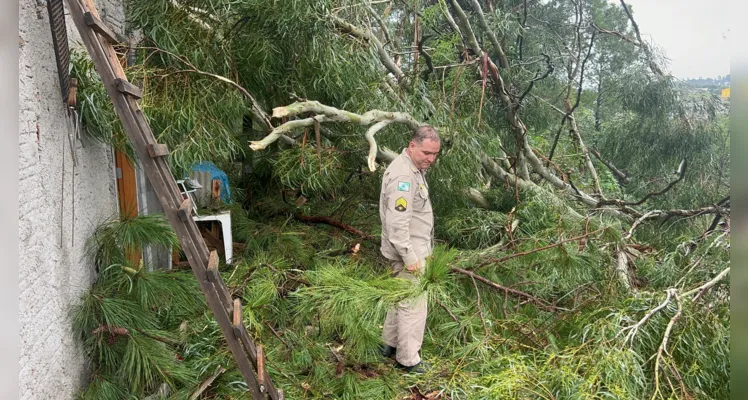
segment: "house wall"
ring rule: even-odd
[[[84,255],[84,243],[98,224],[117,213],[114,161],[111,147],[100,144],[76,141],[72,148],[69,140],[73,132],[61,95],[46,3],[42,0],[21,0],[19,9],[19,99],[20,106],[19,153],[19,224],[20,262],[19,267],[21,341],[20,346],[20,399],[73,399],[84,383],[87,376],[86,360],[72,333],[70,312],[82,293],[90,287],[94,274],[92,263]],[[104,21],[114,30],[123,33],[124,23],[124,6],[122,0],[97,0],[96,4]],[[68,35],[71,46],[82,46],[72,21],[67,17]],[[77,159],[77,166],[73,160],[73,148]]]

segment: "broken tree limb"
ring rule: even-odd
[[[704,292],[708,289],[714,286],[726,276],[730,273],[730,267],[727,267],[711,280],[700,286],[694,289],[688,291],[682,294],[682,296],[689,296],[695,293],[697,294],[692,301],[696,301],[702,294]]]
[[[540,307],[549,311],[556,311],[558,308],[530,294],[500,285],[486,278],[464,269],[457,267],[451,267],[452,271],[465,275],[483,283],[490,287],[504,292],[516,297],[526,299]]]
[[[655,314],[659,311],[665,308],[669,303],[673,294],[673,289],[669,289],[665,292],[667,293],[666,299],[659,305],[645,314],[643,318],[633,325],[624,328],[617,334],[621,334],[627,331],[629,331],[623,341],[624,345],[628,342],[633,346],[633,341],[634,337],[640,328]]]
[[[190,396],[190,400],[197,400],[202,394],[220,375],[226,371],[226,369],[219,365],[215,373],[203,381],[194,393]]]
[[[649,212],[648,212],[643,215],[633,223],[630,229],[626,235],[625,234],[624,239],[628,240],[629,239],[633,236],[634,231],[638,225],[639,225],[645,220],[649,218],[656,213],[654,212],[656,211],[651,211]]]
[[[529,251],[513,254],[497,259],[493,259],[479,265],[474,269],[478,270],[477,269],[488,265],[501,263],[510,259],[511,259],[531,254],[557,247],[566,243],[577,241],[584,239],[588,237],[597,233],[601,232],[608,228],[602,228],[582,235],[559,241],[559,242],[549,245],[540,247]]]
[[[615,272],[619,282],[623,285],[626,290],[630,292],[632,289],[632,281],[630,273],[628,268],[628,264],[629,260],[625,250],[625,246],[621,245],[617,252],[615,263]]]
[[[349,122],[364,125],[376,124],[368,130],[365,137],[369,145],[368,165],[371,171],[375,171],[376,165],[374,161],[378,154],[377,144],[374,138],[374,134],[391,123],[402,123],[414,130],[423,125],[414,119],[410,114],[401,112],[389,112],[378,110],[372,110],[359,114],[324,105],[314,100],[294,103],[284,107],[278,107],[273,110],[273,118],[292,117],[304,113],[311,113],[318,114],[313,117],[289,121],[275,128],[264,138],[259,141],[250,141],[250,148],[256,151],[264,149],[279,138],[283,134],[297,128],[305,127],[320,123],[332,121],[337,122]]]
[[[450,4],[451,4],[454,10],[457,15],[461,29],[461,33],[466,40],[470,49],[473,51],[476,56],[480,56],[483,52],[477,40],[474,32],[471,26],[468,18],[466,14],[460,5],[456,0],[450,0]]]
[[[344,20],[336,15],[330,15],[331,19],[341,32],[371,43],[375,46],[381,62],[384,66],[396,79],[397,85],[408,91],[413,92],[415,88],[407,76],[401,69],[398,63],[393,60],[388,53],[379,39],[371,31],[360,28]],[[432,114],[436,112],[434,105],[426,96],[424,92],[419,91],[420,96],[429,109]]]
[[[369,128],[365,134],[365,138],[369,145],[369,151],[367,159],[367,163],[370,171],[375,171],[377,166],[375,161],[378,153],[377,148],[377,144],[373,136],[380,130],[384,128],[393,121],[388,120],[384,120],[376,123]]]
[[[471,6],[478,16],[478,20],[481,27],[489,38],[492,45],[494,51],[497,55],[499,62],[499,66],[502,68],[509,68],[509,63],[507,57],[502,48],[494,33],[489,27],[487,23],[482,9],[479,2],[476,0],[471,0]]]
[[[394,48],[394,43],[391,38],[389,31],[386,25],[379,14],[377,13],[371,5],[367,5],[367,9],[372,16],[378,24],[381,30],[385,40],[383,47],[389,43]]]
[[[604,160],[600,154],[596,149],[590,148],[590,152],[602,163],[619,179],[621,183],[626,184],[630,183],[630,179],[624,172],[620,170],[614,165],[610,161]]]
[[[298,213],[294,215],[298,220],[307,223],[321,223],[329,225],[353,234],[370,240],[375,241],[374,237],[361,231],[349,225],[345,224],[341,222],[325,216],[309,216]]]
[[[655,390],[651,400],[654,400],[659,392],[659,372],[660,362],[663,357],[663,352],[669,355],[667,348],[667,344],[669,340],[672,329],[682,313],[682,305],[680,298],[676,289],[668,289],[672,291],[673,295],[678,306],[676,314],[671,318],[665,330],[662,341],[658,349],[655,361]]]
[[[627,16],[631,23],[637,38],[639,42],[640,46],[644,52],[648,62],[651,71],[660,78],[665,77],[664,73],[654,61],[651,51],[649,47],[642,39],[638,25],[635,20],[624,0],[619,0]]]
[[[671,189],[678,183],[683,180],[685,176],[687,163],[685,159],[681,161],[681,162],[676,173],[678,174],[678,178],[670,182],[663,190],[656,192],[651,192],[644,196],[641,200],[634,202],[628,202],[621,200],[602,200],[599,202],[599,206],[607,205],[626,206],[637,206],[642,204],[651,197],[663,195]]]
[[[603,34],[606,34],[618,37],[623,40],[632,44],[640,48],[640,44],[633,39],[619,32],[611,30],[609,30],[599,27],[593,20],[590,25],[599,32]]]
[[[372,43],[375,47],[379,56],[380,60],[387,70],[393,74],[397,80],[398,84],[404,87],[409,87],[409,82],[402,70],[398,67],[384,48],[384,47],[377,37],[369,31],[359,28],[335,15],[330,15],[330,17],[333,22],[342,32],[367,41]]]

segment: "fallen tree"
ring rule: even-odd
[[[624,2],[507,2],[442,0],[425,4],[401,1],[207,2],[198,8],[183,0],[158,2],[134,0],[129,11],[133,25],[145,33],[128,74],[144,88],[143,109],[159,139],[172,150],[169,160],[177,174],[199,161],[212,160],[230,175],[237,262],[221,271],[234,293],[243,298],[245,323],[266,352],[272,380],[292,398],[389,398],[427,393],[446,398],[560,398],[584,396],[634,398],[725,397],[727,388],[729,240],[729,135],[720,103],[687,90],[665,72],[654,49],[642,41],[634,14]],[[152,395],[166,382],[178,395],[229,398],[242,392],[213,322],[194,304],[188,309],[173,308],[172,299],[191,296],[189,286],[172,287],[167,304],[152,303],[157,293],[147,282],[181,274],[150,272],[121,260],[124,267],[105,270],[82,310],[96,316],[77,325],[98,372],[85,394],[90,398],[120,398],[113,394]],[[429,384],[401,378],[376,355],[381,321],[387,307],[415,293],[391,278],[378,252],[379,218],[376,210],[382,167],[396,157],[414,128],[424,124],[434,125],[443,136],[442,152],[428,177],[435,210],[438,248],[419,289],[433,299],[424,354],[436,364],[454,366],[434,373]],[[118,129],[85,60],[77,60],[73,73],[79,77],[83,120],[89,134],[105,141]],[[156,358],[135,357],[138,344],[160,349]],[[179,366],[180,376],[170,376],[164,366]],[[116,376],[135,377],[130,387]],[[115,318],[129,313],[139,318]]]

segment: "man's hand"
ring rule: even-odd
[[[417,261],[416,263],[406,266],[406,268],[407,270],[415,275],[416,275],[420,274],[421,270],[421,265],[420,261]]]

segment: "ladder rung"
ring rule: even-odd
[[[178,214],[179,218],[182,222],[187,222],[191,216],[192,208],[191,200],[189,198],[185,198],[182,202],[178,210]]]
[[[118,77],[115,81],[117,85],[117,89],[121,92],[127,94],[136,99],[142,99],[142,90],[138,86],[134,85],[126,80]]]
[[[165,156],[169,154],[168,146],[165,144],[152,143],[147,146],[147,149],[149,154],[151,158],[155,158]]]
[[[241,326],[243,322],[242,319],[242,310],[241,301],[238,299],[234,299],[233,304],[233,323],[234,327]]]
[[[118,44],[119,42],[115,33],[109,28],[98,18],[90,12],[86,12],[84,15],[84,19],[85,23],[89,26],[96,32],[103,37],[112,44]]]
[[[257,373],[258,383],[260,387],[260,391],[264,393],[266,391],[265,378],[265,364],[263,347],[260,343],[257,346],[257,369],[256,367]]]
[[[207,277],[210,282],[217,283],[220,277],[218,271],[218,258],[217,251],[213,249],[210,253],[207,270]]]
[[[218,269],[210,269],[210,268],[206,270],[206,272],[207,280],[213,283],[218,283],[219,278],[219,274],[217,270]]]

